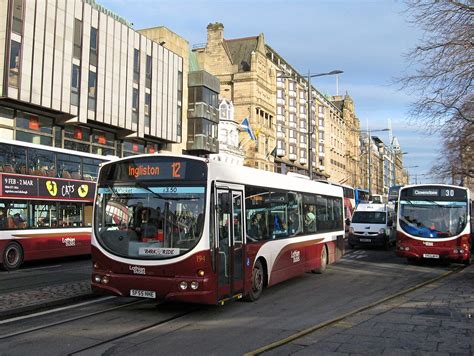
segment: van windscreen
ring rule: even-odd
[[[352,221],[352,223],[358,223],[379,224],[385,224],[386,222],[386,213],[384,212],[380,212],[360,211],[356,211],[353,216]]]

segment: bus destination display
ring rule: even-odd
[[[444,188],[444,187],[437,186],[435,187],[425,187],[419,188],[419,187],[407,189],[402,192],[403,193],[402,197],[422,198],[427,199],[441,199],[454,198],[465,199],[467,198],[466,194],[466,190],[462,189],[457,189],[452,187],[448,187]]]
[[[128,165],[128,174],[130,177],[134,177],[138,180],[145,179],[164,179],[168,180],[183,179],[186,173],[186,162],[164,162],[142,163],[136,164],[138,163],[133,162]]]

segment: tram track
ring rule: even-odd
[[[136,335],[142,332],[149,331],[153,329],[164,325],[170,322],[178,319],[193,313],[201,309],[201,307],[197,306],[190,310],[184,311],[178,314],[165,319],[147,326],[140,327],[117,336],[97,343],[81,349],[72,352],[67,354],[68,356],[77,355],[84,352],[91,351],[99,347],[131,336]]]
[[[88,313],[81,315],[69,318],[59,321],[37,326],[26,329],[8,334],[0,335],[0,341],[14,337],[19,336],[38,331],[65,324],[69,323],[83,319],[92,317],[128,307],[134,305],[146,302],[147,300],[136,300],[129,303],[124,304],[106,309]],[[1,325],[15,322],[23,318],[22,317],[18,318],[7,319],[0,322],[0,326]],[[36,315],[40,316],[49,313],[54,312],[54,311],[41,312]],[[63,308],[59,308],[58,312],[64,309]]]
[[[252,356],[261,355],[265,353],[279,348],[289,344],[294,341],[302,338],[312,333],[341,322],[359,313],[366,311],[382,304],[403,296],[429,285],[441,280],[461,271],[467,267],[465,266],[460,266],[454,269],[409,288],[403,290],[399,292],[383,298],[374,302],[358,308],[354,310],[332,319],[309,327],[286,337],[244,354],[244,356]]]

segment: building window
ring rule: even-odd
[[[81,59],[82,45],[82,21],[75,19],[74,28],[74,42],[73,57],[79,59]]]
[[[106,132],[97,130],[94,130],[92,138],[92,153],[96,154],[105,155],[115,155],[115,144],[114,137],[113,133]]]
[[[145,117],[145,126],[146,128],[150,128],[150,119],[151,111],[150,113],[151,107],[151,94],[145,93],[144,115]]]
[[[152,57],[148,55],[146,57],[146,79],[145,84],[146,88],[151,88],[152,74]],[[178,99],[179,101],[179,96]]]
[[[132,123],[138,123],[138,115],[139,97],[139,90],[135,88],[133,88],[132,105]]]
[[[133,72],[133,79],[135,84],[138,84],[139,82],[140,70],[140,52],[138,49],[134,49],[134,53]]]
[[[88,90],[88,110],[90,110],[95,111],[96,107],[96,95],[97,79],[97,75],[94,71],[89,71]]]
[[[98,48],[97,44],[98,32],[97,28],[91,27],[90,36],[90,54],[89,63],[97,67],[97,56]]]
[[[77,106],[79,105],[80,82],[80,67],[77,65],[73,64],[72,66],[71,87],[71,104]]]
[[[10,55],[9,72],[9,85],[13,87],[17,87],[18,88],[19,81],[20,65],[21,45],[19,42],[12,40],[11,43]]]
[[[13,14],[12,31],[17,34],[22,35],[23,23],[23,1],[21,0],[14,0],[13,3]]]

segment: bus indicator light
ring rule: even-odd
[[[201,269],[200,268],[197,272],[197,274],[199,277],[203,277],[205,275],[205,271]]]

